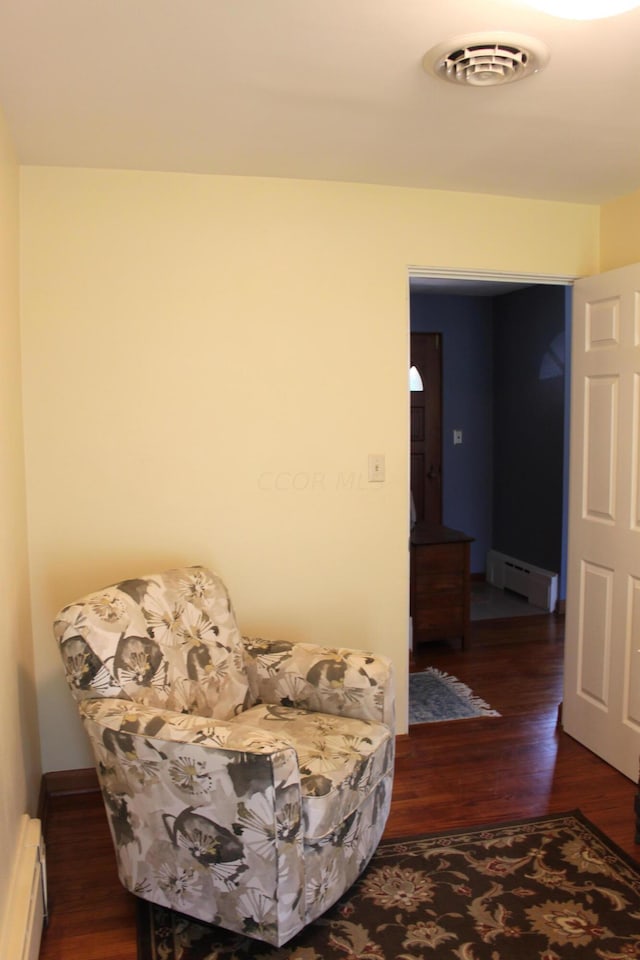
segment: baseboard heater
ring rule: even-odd
[[[552,572],[515,559],[497,551],[489,550],[487,558],[486,581],[501,589],[508,589],[526,598],[530,604],[550,612],[555,610],[558,597],[558,575]]]
[[[38,960],[43,927],[46,917],[46,881],[45,852],[40,819],[31,819],[26,813],[21,819],[16,856],[10,880],[10,890],[3,928],[0,935],[0,955],[3,960]]]

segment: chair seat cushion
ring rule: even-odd
[[[332,715],[272,704],[259,704],[234,717],[230,724],[270,731],[279,738],[288,742],[297,752],[300,770],[305,840],[318,840],[333,832],[351,814],[358,808],[393,764],[394,748],[392,733],[386,725],[377,722]]]

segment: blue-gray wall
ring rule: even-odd
[[[570,289],[557,286],[535,286],[515,293],[493,297],[451,296],[411,291],[411,332],[442,332],[443,339],[443,523],[472,535],[471,573],[485,572],[487,551],[492,547],[528,562],[560,573],[560,596],[565,597],[566,530],[563,524],[566,514],[566,441],[564,425],[568,412],[568,369],[566,378],[570,308]],[[453,446],[453,429],[463,430],[463,444]]]
[[[538,286],[494,299],[494,408],[493,545],[496,550],[559,574],[562,562],[565,372],[565,292],[563,287]]]

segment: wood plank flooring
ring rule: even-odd
[[[434,666],[456,676],[501,713],[501,717],[416,725],[399,744],[392,809],[385,835],[389,838],[569,810],[577,807],[634,858],[640,857],[640,848],[635,845],[633,807],[635,785],[567,736],[556,726],[562,694],[563,621],[551,615],[499,621],[480,621],[472,624],[472,641],[463,653],[456,642],[425,645],[414,654],[411,670]],[[135,900],[119,886],[101,797],[97,793],[52,798],[46,829],[49,879],[50,921],[42,942],[40,960],[136,960]]]

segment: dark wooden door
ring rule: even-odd
[[[411,389],[411,448],[410,461],[411,487],[417,520],[437,524],[442,523],[442,433],[441,348],[442,338],[440,333],[411,333],[411,364],[417,372],[422,389]]]

